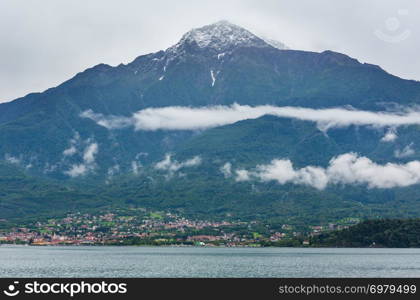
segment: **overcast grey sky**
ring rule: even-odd
[[[398,0],[389,1],[379,0],[354,0],[350,1],[328,0],[177,0],[156,0],[150,1],[136,0],[0,0],[0,102],[9,101],[31,92],[41,91],[59,84],[87,68],[99,63],[114,65],[131,62],[137,56],[166,48],[177,42],[184,33],[192,28],[225,19],[242,26],[259,35],[279,40],[293,49],[316,51],[333,50],[347,54],[362,61],[380,65],[389,72],[404,78],[420,80],[419,38],[420,18],[420,1]]]

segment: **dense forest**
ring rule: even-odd
[[[380,220],[368,220],[343,230],[329,232],[316,236],[311,239],[311,246],[338,247],[388,247],[397,248],[420,247],[420,219],[382,219]]]

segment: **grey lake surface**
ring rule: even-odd
[[[67,246],[39,247],[2,245],[0,249],[0,277],[420,277],[420,249],[340,249],[326,248],[322,249],[306,248],[216,248],[174,247],[145,247]]]

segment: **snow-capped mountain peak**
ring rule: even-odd
[[[193,29],[185,34],[179,42],[172,49],[177,49],[187,44],[188,45],[194,44],[201,48],[210,48],[221,52],[237,47],[270,47],[269,44],[249,31],[241,27],[226,21],[220,21],[213,24],[207,25],[199,28]]]

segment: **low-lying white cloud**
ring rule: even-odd
[[[272,160],[270,164],[262,165],[258,165],[255,169],[250,171],[242,169],[236,171],[236,181],[260,180],[264,182],[269,181],[276,181],[280,184],[285,184],[289,183],[307,185],[315,188],[321,190],[325,189],[329,184],[351,184],[366,185],[370,188],[387,188],[404,187],[420,183],[420,161],[414,161],[404,164],[389,163],[382,165],[376,163],[366,157],[361,157],[354,153],[347,153],[331,159],[327,168],[313,166],[309,166],[299,169],[295,169],[291,161],[287,160],[276,159]]]
[[[70,169],[70,170],[63,172],[66,174],[71,177],[76,177],[85,175],[91,171],[94,170],[96,164],[95,163],[96,154],[98,153],[98,144],[96,143],[91,143],[86,147],[83,153],[83,162],[79,164],[73,164]]]
[[[136,161],[131,161],[131,169],[133,174],[138,175],[140,173],[142,166],[142,164],[140,162]]]
[[[250,172],[246,170],[242,169],[243,170],[236,170],[235,173],[236,174],[235,181],[240,182],[245,181],[249,181],[251,179],[250,174]]]
[[[133,125],[133,121],[132,119],[128,117],[115,116],[109,115],[111,116],[104,116],[104,115],[100,113],[95,113],[90,109],[85,111],[80,114],[80,117],[90,119],[94,121],[99,125],[106,128],[111,129],[119,129],[132,126]]]
[[[107,116],[99,113],[95,113],[91,110],[84,111],[80,116],[84,118],[88,118],[94,121],[99,125],[111,129],[117,129],[129,127],[133,127],[137,130],[194,130],[205,129],[229,124],[248,119],[255,119],[265,115],[272,115],[284,118],[291,118],[308,121],[315,122],[320,129],[324,131],[334,127],[346,127],[351,125],[362,126],[387,127],[396,128],[400,126],[420,124],[420,111],[413,109],[397,112],[380,112],[366,111],[344,108],[337,108],[317,109],[298,107],[282,107],[266,105],[251,107],[253,106],[234,104],[230,106],[210,106],[197,108],[176,106],[153,108],[149,108],[136,112],[131,117]],[[391,140],[395,137],[390,134],[385,140]]]
[[[71,140],[70,138],[70,144],[69,148],[68,148],[63,151],[63,157],[72,156],[77,153],[77,146],[80,142],[80,136],[78,132],[75,132],[74,136]]]
[[[220,170],[226,179],[227,178],[228,178],[232,176],[232,164],[229,162],[225,163],[221,168],[220,166]]]
[[[77,153],[77,150],[75,146],[73,145],[71,145],[71,146],[63,151],[63,155],[66,156],[72,156]]]
[[[388,130],[382,138],[381,141],[384,142],[393,142],[398,138],[397,134],[396,129],[391,127]]]
[[[5,155],[5,161],[11,164],[15,164],[17,165],[21,164],[22,159],[18,157],[16,157],[7,153]]]
[[[83,158],[84,162],[90,164],[94,162],[95,160],[95,155],[97,154],[98,150],[98,145],[97,143],[93,143],[89,145],[88,145],[85,150],[83,156]]]
[[[131,170],[134,175],[136,175],[140,174],[141,170],[142,170],[143,166],[140,160],[140,159],[148,156],[149,154],[145,152],[139,152],[141,153],[137,153],[134,160],[131,161]]]
[[[173,160],[170,154],[166,154],[164,159],[161,161],[155,164],[154,168],[158,170],[161,170],[166,171],[171,175],[183,168],[193,167],[199,165],[203,162],[202,161],[200,156],[196,156],[190,159],[180,162],[176,161],[178,160]]]
[[[84,175],[89,172],[90,169],[88,165],[81,163],[83,164],[75,164],[71,166],[70,170],[63,172],[66,174],[71,177],[76,177]]]
[[[397,158],[406,158],[411,156],[415,154],[415,150],[413,148],[413,143],[410,144],[406,146],[401,150],[398,149],[394,151],[394,156]]]
[[[110,180],[111,179],[116,175],[120,173],[120,165],[118,164],[113,165],[112,167],[108,168],[107,173],[107,180]]]

